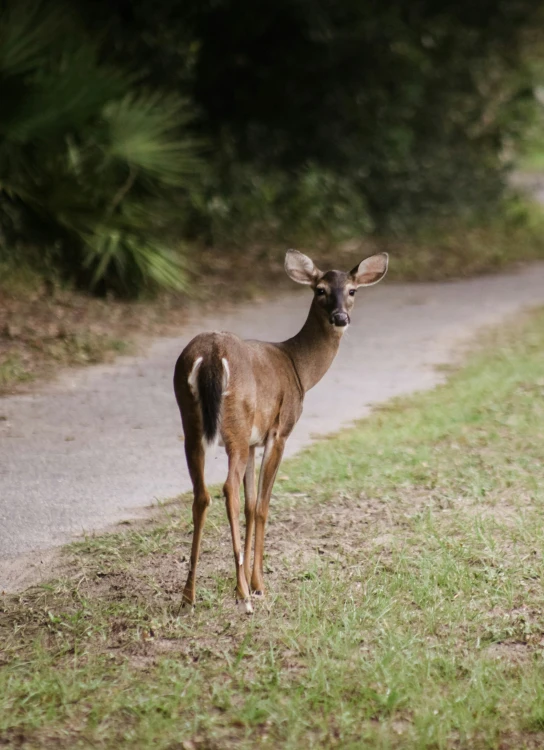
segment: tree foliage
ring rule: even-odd
[[[4,231],[21,207],[49,226],[65,262],[90,282],[128,292],[150,283],[175,286],[180,284],[179,253],[172,253],[174,236],[224,244],[330,230],[339,235],[389,231],[403,232],[423,220],[496,211],[505,189],[508,157],[532,115],[533,83],[523,46],[527,30],[543,20],[534,0],[265,0],[257,4],[246,0],[81,0],[69,7],[0,0],[0,191]]]
[[[373,223],[377,228],[406,227],[414,216],[455,213],[476,206],[485,209],[495,206],[504,186],[505,157],[532,115],[533,82],[523,49],[526,30],[542,24],[542,10],[531,0],[359,0],[264,0],[257,5],[249,0],[189,0],[185,2],[140,0],[129,3],[118,0],[111,33],[118,55],[128,50],[146,61],[146,76],[151,83],[165,82],[190,96],[200,114],[199,129],[211,142],[217,159],[213,166],[220,185],[241,165],[262,177],[281,169],[294,183],[314,165],[349,180],[367,206]]]
[[[183,269],[179,254],[169,249],[167,240],[174,213],[182,211],[183,195],[193,185],[200,166],[197,143],[187,129],[192,113],[185,100],[172,93],[150,92],[134,83],[130,75],[101,61],[99,46],[87,36],[66,8],[12,2],[3,9],[0,33],[0,193],[3,229],[12,243],[28,237],[27,228],[40,232],[42,244],[48,240],[54,248],[54,263],[92,287],[111,288],[122,293],[133,293],[151,284],[180,288],[183,283]]]

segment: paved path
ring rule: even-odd
[[[67,372],[39,392],[0,399],[0,590],[13,584],[13,557],[49,548],[86,531],[96,530],[136,514],[142,507],[190,488],[180,437],[181,428],[171,384],[174,363],[183,346],[199,330],[230,330],[242,336],[281,340],[295,333],[304,321],[311,296],[306,288],[267,302],[247,306],[218,319],[208,318],[187,326],[181,337],[157,340],[144,357],[119,359],[114,365]],[[312,435],[332,432],[367,413],[370,406],[396,395],[433,386],[441,377],[433,367],[451,360],[457,344],[484,324],[494,323],[528,306],[544,304],[544,264],[536,264],[517,273],[443,284],[383,284],[359,293],[351,326],[343,340],[340,352],[328,375],[307,395],[304,414],[288,443],[289,456],[311,441]],[[207,472],[211,481],[222,481],[225,475],[223,451],[208,461]]]

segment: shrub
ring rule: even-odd
[[[173,240],[190,192],[195,188],[199,167],[198,144],[188,131],[193,114],[187,102],[174,95],[135,88],[131,76],[102,62],[98,46],[89,40],[68,12],[42,5],[11,1],[0,12],[0,199],[0,222],[4,235],[4,253],[22,253],[26,245],[39,242],[65,274],[92,288],[109,289],[131,295],[155,286],[182,288],[184,281],[182,257]]]

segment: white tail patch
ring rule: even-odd
[[[204,436],[202,438],[202,445],[206,454],[211,453],[214,458],[217,453],[217,448],[220,444],[220,437],[219,432],[211,442],[208,442]]]
[[[188,383],[191,390],[193,394],[196,398],[199,398],[198,388],[197,381],[198,373],[203,360],[202,356],[196,359],[194,363],[188,378]]]
[[[223,371],[222,388],[223,390],[222,395],[224,396],[228,395],[228,386],[230,379],[230,370],[229,365],[227,359],[223,357],[221,361],[222,361]]]

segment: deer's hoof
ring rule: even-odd
[[[259,599],[263,599],[264,597],[264,591],[260,590],[255,590],[253,591],[252,592],[252,596],[255,598]]]
[[[237,598],[236,605],[238,610],[240,614],[246,615],[253,614],[253,607],[250,599],[238,600]]]
[[[195,605],[192,603],[186,601],[182,601],[180,607],[178,616],[183,617],[187,617],[192,615],[195,611]]]
[[[179,615],[186,616],[194,613],[195,607],[195,599],[191,595],[191,593],[183,592],[182,598],[179,610]]]

